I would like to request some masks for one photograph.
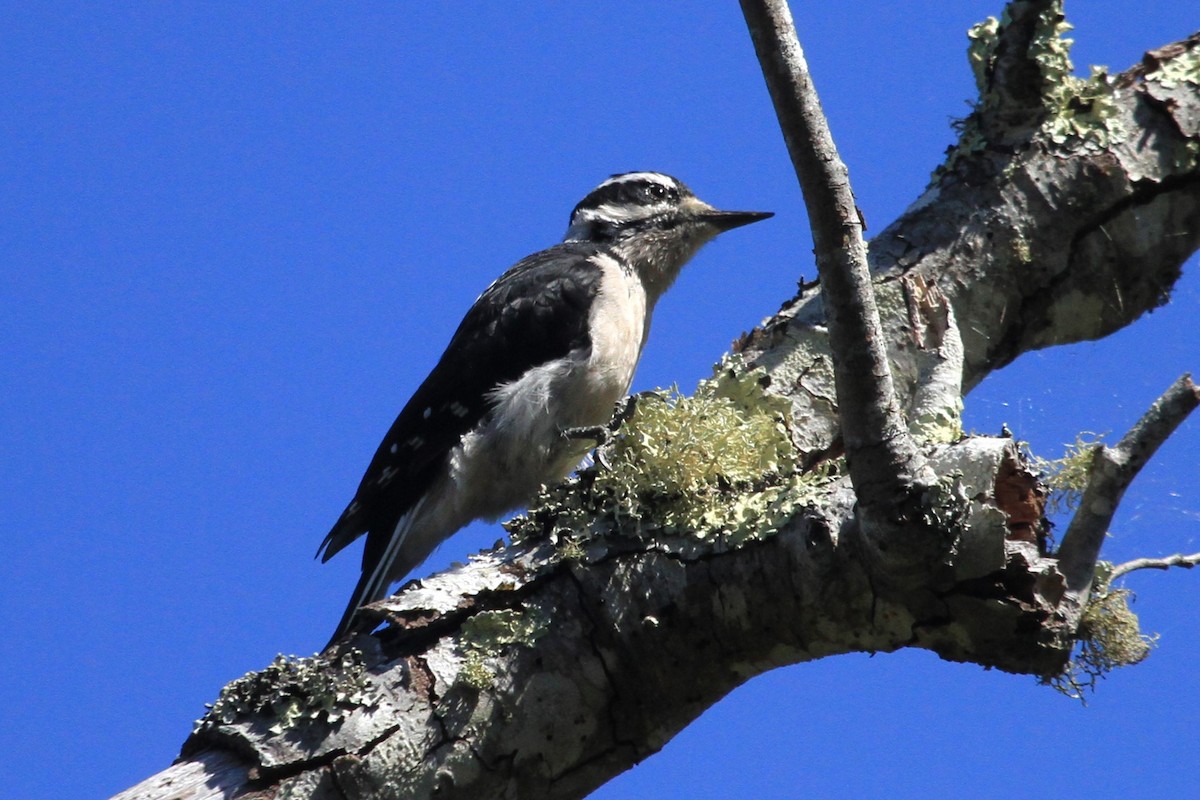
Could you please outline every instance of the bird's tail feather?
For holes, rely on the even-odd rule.
[[[328,649],[350,632],[358,630],[364,623],[359,612],[362,606],[378,601],[386,596],[393,579],[392,568],[400,554],[424,502],[424,498],[400,518],[393,530],[383,554],[370,569],[365,569],[351,596],[349,603],[334,633],[325,649]]]

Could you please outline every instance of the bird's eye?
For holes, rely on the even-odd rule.
[[[648,194],[654,199],[661,200],[667,197],[668,191],[666,187],[660,184],[655,183],[648,185]]]

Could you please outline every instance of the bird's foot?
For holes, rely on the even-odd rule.
[[[594,441],[595,461],[606,470],[612,470],[608,457],[617,432],[633,415],[639,403],[650,399],[665,401],[667,395],[658,391],[646,391],[624,397],[615,404],[613,413],[609,421],[604,425],[586,426],[565,429],[561,434],[567,439],[588,439]]]
[[[611,441],[614,432],[606,425],[596,425],[568,428],[563,430],[561,435],[565,438],[575,440],[590,440],[594,441],[596,447],[601,447],[607,444]]]
[[[567,439],[578,440],[592,440],[594,444],[594,460],[607,470],[612,469],[607,459],[606,451],[613,438],[613,429],[606,425],[597,425],[569,428],[562,431],[562,436]]]
[[[613,416],[609,423],[609,428],[615,432],[623,424],[631,419],[637,408],[641,403],[652,400],[664,403],[668,401],[669,393],[661,390],[647,390],[625,397],[617,402]]]

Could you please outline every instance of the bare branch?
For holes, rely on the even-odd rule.
[[[1114,567],[1110,577],[1110,582],[1131,572],[1143,569],[1153,569],[1166,570],[1173,567],[1178,567],[1190,569],[1200,564],[1200,553],[1194,553],[1189,555],[1176,554],[1162,558],[1141,558],[1128,561]]]
[[[226,800],[245,787],[249,779],[251,767],[235,754],[225,751],[209,751],[179,761],[167,769],[114,796],[111,800],[158,800],[166,797],[193,800]]]
[[[1065,534],[1059,552],[1059,568],[1066,580],[1068,590],[1084,601],[1093,581],[1096,561],[1113,516],[1126,489],[1158,448],[1200,402],[1200,390],[1187,374],[1173,384],[1114,447],[1100,446],[1096,451],[1088,485],[1084,492],[1080,505]]]
[[[840,160],[811,78],[787,3],[782,0],[742,0],[742,8],[805,200],[811,226],[829,330],[841,427],[850,472],[860,506],[889,508],[908,495],[923,464],[899,410],[866,257],[862,223],[851,189],[845,164]]]

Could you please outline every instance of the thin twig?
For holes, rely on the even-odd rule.
[[[1109,578],[1110,582],[1131,572],[1143,569],[1155,569],[1164,570],[1174,567],[1180,567],[1186,569],[1190,569],[1200,564],[1200,553],[1194,553],[1189,555],[1177,554],[1162,558],[1139,558],[1128,561],[1114,567]]]
[[[809,216],[829,330],[841,426],[851,478],[861,507],[888,508],[909,494],[923,463],[899,410],[868,269],[861,219],[855,203],[845,166],[840,159],[810,76],[787,3],[782,0],[742,0],[741,5],[802,191]]]
[[[1085,600],[1091,586],[1100,549],[1114,514],[1126,489],[1157,449],[1200,402],[1200,390],[1187,374],[1173,384],[1114,447],[1099,446],[1096,451],[1087,485],[1077,511],[1064,535],[1058,555],[1060,571],[1066,580],[1068,590],[1081,600]]]

